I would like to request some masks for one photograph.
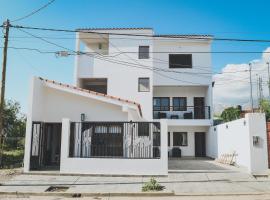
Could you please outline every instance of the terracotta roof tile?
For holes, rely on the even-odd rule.
[[[53,80],[44,79],[40,77],[39,78],[39,79],[46,82],[55,84],[60,86],[69,88],[80,91],[92,94],[99,96],[101,96],[109,98],[120,101],[126,103],[133,104],[137,106],[140,114],[142,117],[142,113],[140,104],[136,102],[125,99],[124,99],[117,97],[101,93],[89,90],[88,90],[81,88],[66,84],[65,84],[58,82],[57,82]]]

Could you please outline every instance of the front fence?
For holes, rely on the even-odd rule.
[[[160,158],[160,122],[71,122],[70,127],[69,157],[92,158],[92,157],[111,158],[139,158],[141,159]]]

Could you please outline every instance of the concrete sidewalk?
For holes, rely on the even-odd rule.
[[[146,182],[150,180],[150,177],[132,177],[88,176],[82,176],[40,175],[36,174],[34,175],[23,174],[15,176],[9,180],[3,181],[0,187],[0,194],[10,194],[15,193],[33,195],[37,194],[48,195],[61,194],[68,195],[76,193],[80,193],[83,196],[93,196],[98,195],[102,196],[133,195],[148,195],[148,193],[141,192],[142,185]],[[183,172],[173,173],[169,173],[169,177],[155,177],[160,184],[166,187],[165,191],[160,193],[151,193],[151,195],[210,195],[217,194],[221,195],[232,194],[266,194],[270,193],[270,178],[263,178],[257,179],[246,173],[235,170],[230,170],[226,172],[221,171],[188,173]],[[66,186],[67,190],[59,192],[44,192],[51,186]]]

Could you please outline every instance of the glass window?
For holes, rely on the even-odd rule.
[[[188,145],[187,132],[173,132],[173,146],[186,146]]]
[[[170,54],[169,57],[169,68],[192,68],[192,54]]]
[[[149,46],[139,46],[139,56],[138,54],[139,59],[149,59]]]
[[[186,111],[187,109],[187,98],[185,97],[173,97],[173,111]]]
[[[150,90],[150,79],[148,78],[139,78],[138,88],[139,92],[149,92]]]
[[[149,136],[149,123],[147,122],[138,122],[138,136]]]
[[[153,103],[154,111],[169,111],[170,109],[170,98],[168,97],[154,97],[153,99]]]

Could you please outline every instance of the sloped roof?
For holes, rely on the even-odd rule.
[[[91,94],[104,97],[107,98],[119,101],[123,103],[126,103],[130,104],[135,105],[137,106],[141,117],[142,117],[141,105],[139,103],[132,101],[124,99],[110,95],[105,94],[89,90],[88,90],[81,88],[70,85],[57,82],[53,80],[44,79],[40,77],[39,78],[40,80],[57,85],[63,87],[78,91],[83,92],[90,94]]]

